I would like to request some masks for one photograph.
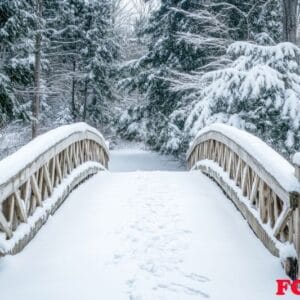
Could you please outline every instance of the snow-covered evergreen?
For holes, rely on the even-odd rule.
[[[152,14],[143,30],[148,39],[148,51],[142,58],[132,62],[126,66],[127,71],[123,86],[127,87],[142,94],[144,101],[139,104],[139,108],[131,108],[129,112],[125,113],[126,117],[130,116],[130,111],[140,111],[140,126],[134,126],[147,132],[136,132],[136,136],[146,136],[146,142],[154,148],[167,152],[177,153],[182,151],[180,135],[184,124],[176,115],[186,104],[181,100],[184,93],[172,90],[172,83],[176,78],[176,72],[191,72],[208,64],[214,63],[216,59],[224,54],[226,50],[226,41],[229,36],[226,28],[203,4],[192,1],[181,1],[175,0],[162,2],[160,8]],[[127,134],[130,129],[124,129],[123,123],[119,132]],[[138,121],[133,119],[132,123]]]
[[[137,0],[131,3],[121,0],[88,1],[84,0],[62,0],[43,1],[40,15],[37,9],[38,0],[12,0],[0,2],[0,47],[1,51],[0,74],[0,126],[16,120],[32,120],[32,103],[39,93],[40,107],[37,119],[41,131],[59,124],[69,123],[78,120],[84,120],[115,135],[148,143],[154,149],[179,155],[185,151],[189,140],[199,129],[215,120],[233,124],[254,132],[286,155],[294,151],[299,140],[298,129],[299,125],[298,48],[291,44],[280,44],[287,29],[282,20],[284,9],[282,0],[239,1],[235,0],[181,0],[151,1]],[[40,51],[41,68],[39,77],[36,72],[36,50]],[[40,34],[41,46],[36,43]],[[36,89],[38,77],[38,94]]]
[[[160,8],[152,14],[147,23],[137,32],[148,38],[148,49],[145,55],[140,59],[128,63],[125,68],[125,78],[122,87],[129,87],[130,91],[138,91],[144,100],[139,103],[133,103],[129,110],[122,115],[120,119],[119,133],[131,138],[139,138],[144,137],[146,142],[156,149],[166,152],[178,154],[186,149],[186,135],[184,131],[184,125],[187,117],[191,111],[195,99],[194,72],[202,77],[208,71],[221,69],[231,61],[226,55],[227,47],[235,40],[250,40],[262,45],[273,45],[280,40],[282,33],[280,2],[276,0],[250,1],[244,2],[233,0],[222,1],[218,0],[208,1],[175,0],[173,1],[163,1]]]
[[[201,88],[194,96],[195,100],[194,107],[185,124],[185,130],[188,136],[194,136],[198,130],[209,124],[217,122],[227,123],[247,130],[259,136],[280,152],[286,155],[297,150],[300,139],[299,129],[300,125],[300,82],[299,69],[300,49],[291,43],[282,43],[275,46],[265,46],[257,45],[246,42],[235,42],[228,48],[228,55],[234,60],[224,69],[209,72],[204,75],[199,75],[199,81],[194,83]]]
[[[1,17],[0,24],[0,47],[1,51],[0,68],[0,126],[15,117],[25,117],[26,113],[26,103],[30,97],[30,91],[27,89],[33,84],[33,75],[34,61],[33,57],[34,45],[33,36],[37,20],[30,2],[23,0],[13,0],[9,1],[1,1],[0,6],[0,13]]]

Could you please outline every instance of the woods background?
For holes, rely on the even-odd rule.
[[[300,50],[298,46],[299,4],[297,0],[251,0],[247,1],[231,0],[166,0],[160,1],[124,0],[0,0],[0,147],[1,157],[6,156],[38,134],[57,126],[78,121],[84,121],[98,128],[115,143],[116,136],[126,139],[142,141],[156,150],[177,155],[185,154],[189,140],[203,127],[214,122],[227,123],[251,132],[259,136],[287,158],[299,148],[300,134],[300,87],[299,66]]]

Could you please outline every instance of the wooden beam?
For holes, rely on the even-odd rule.
[[[11,229],[10,228],[10,227],[1,210],[0,211],[0,226],[3,232],[4,231],[6,234],[7,238],[11,238],[13,234]]]
[[[16,206],[18,210],[20,217],[21,221],[27,223],[27,214],[25,204],[21,198],[20,195],[19,191],[17,190],[14,194],[14,195],[16,202]]]
[[[39,190],[39,189],[36,179],[35,175],[33,174],[31,177],[31,186],[33,191],[36,198],[36,199],[38,206],[43,206],[41,194]]]
[[[48,167],[47,165],[44,165],[44,173],[43,171],[44,178],[50,195],[51,193],[52,195],[53,188],[52,181],[51,181],[49,172]]]
[[[253,182],[251,191],[250,196],[250,203],[253,205],[257,195],[258,184],[259,182],[259,178],[257,174],[255,174],[254,180]]]
[[[278,237],[280,233],[287,224],[288,219],[292,214],[293,210],[290,208],[288,209],[286,209],[283,213],[283,215],[281,219],[281,222],[276,224],[274,228],[273,234],[275,238],[279,238]]]

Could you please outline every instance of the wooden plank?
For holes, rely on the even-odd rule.
[[[259,207],[260,217],[262,222],[265,223],[267,222],[266,213],[267,210],[265,200],[265,184],[263,180],[260,180],[259,185]]]
[[[31,186],[33,191],[36,198],[37,204],[39,206],[43,206],[41,194],[39,190],[39,189],[36,179],[35,175],[33,174],[31,177]]]
[[[44,171],[43,173],[46,185],[48,189],[50,195],[51,193],[52,195],[53,189],[52,181],[51,181],[49,172],[48,167],[47,165],[44,165]]]
[[[15,199],[13,195],[12,195],[7,199],[9,206],[9,212],[8,223],[11,230],[13,228],[13,224],[15,212]]]
[[[227,170],[226,170],[229,174],[229,178],[232,179],[232,166],[233,154],[231,150],[230,152],[227,166]]]
[[[222,167],[224,171],[226,171],[226,167],[227,159],[228,148],[224,145],[224,151],[222,163]]]
[[[242,161],[240,157],[238,157],[238,162],[235,175],[234,178],[237,185],[238,182],[238,178],[240,173],[241,165]]]
[[[279,222],[275,225],[274,229],[273,234],[275,238],[279,238],[278,237],[280,233],[286,225],[289,217],[290,217],[293,211],[290,207],[289,209],[287,209],[283,212],[283,216],[281,218],[281,222]]]
[[[76,144],[74,144],[72,145],[73,157],[75,165],[75,169],[79,164],[78,159],[78,154],[76,148]]]
[[[55,168],[57,172],[59,180],[59,184],[61,182],[63,177],[62,176],[61,168],[60,163],[58,156],[57,154],[55,158],[54,157],[55,161]]]
[[[7,238],[11,238],[13,234],[11,229],[10,228],[10,227],[1,210],[0,211],[0,226],[2,230],[2,231],[6,233]]]
[[[51,181],[53,188],[55,185],[55,157],[53,157],[50,162],[51,166]]]
[[[41,192],[42,190],[44,179],[44,174],[43,176],[44,170],[43,166],[39,171],[38,183],[39,189]]]
[[[27,214],[25,206],[25,204],[21,198],[20,195],[19,191],[17,190],[14,194],[14,195],[16,202],[16,206],[18,210],[18,211],[21,221],[27,223]]]
[[[259,180],[259,178],[257,174],[255,174],[254,180],[253,182],[251,191],[250,196],[250,203],[253,205],[256,198],[258,186]]]
[[[78,144],[79,151],[79,155],[81,163],[85,162],[84,161],[84,158],[82,148],[82,141],[79,141]]]
[[[245,164],[242,174],[241,189],[244,196],[246,196],[246,186],[248,175],[248,170],[249,168],[247,164]]]
[[[269,192],[269,196],[267,205],[268,213],[269,223],[272,229],[274,227],[275,223],[274,206],[275,204],[272,196],[272,192],[270,190]]]
[[[71,150],[71,149],[69,146],[66,152],[67,165],[68,169],[68,174],[70,174],[72,170],[73,167],[71,161],[69,153]]]

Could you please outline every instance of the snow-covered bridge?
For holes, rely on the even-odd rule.
[[[225,125],[214,125],[203,130],[193,142],[187,156],[188,165],[193,171],[183,171],[172,162],[151,153],[140,151],[114,151],[111,155],[112,168],[115,172],[108,172],[109,150],[101,134],[87,125],[80,123],[59,128],[37,138],[14,154],[0,162],[0,228],[0,252],[6,256],[0,259],[0,294],[3,299],[164,299],[275,299],[275,279],[286,277],[280,261],[291,278],[297,276],[300,249],[299,232],[300,227],[299,204],[299,169],[288,162],[256,137]],[[49,220],[34,239],[35,233]],[[294,160],[295,164],[300,162],[297,154]]]

